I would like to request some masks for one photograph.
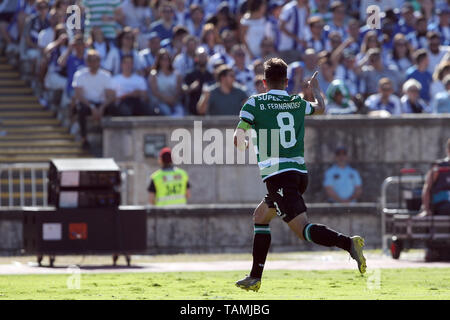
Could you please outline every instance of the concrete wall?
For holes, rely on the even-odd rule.
[[[255,205],[188,205],[187,207],[173,208],[123,207],[127,210],[147,210],[147,254],[189,253],[251,252],[253,237],[253,228],[252,215]],[[346,234],[358,234],[365,237],[367,248],[377,248],[381,246],[381,230],[380,219],[375,204],[368,203],[349,206],[318,204],[308,204],[308,216],[311,222],[326,224],[331,228]],[[0,255],[6,255],[21,254],[22,244],[22,208],[14,209],[0,209]],[[272,244],[270,250],[274,252],[310,250],[321,250],[325,248],[299,240],[282,220],[277,217],[271,223]]]
[[[372,118],[362,115],[340,116],[315,116],[306,119],[305,148],[305,157],[310,176],[308,189],[305,195],[306,202],[321,202],[326,200],[322,186],[324,172],[333,162],[335,146],[344,145],[348,148],[352,166],[359,171],[363,181],[363,193],[361,201],[374,202],[378,201],[381,183],[387,176],[396,175],[402,167],[414,167],[426,172],[431,161],[445,156],[444,143],[450,136],[450,114],[444,115],[406,115],[401,117],[381,118]],[[157,159],[144,157],[144,136],[149,135],[164,135],[168,146],[173,147],[180,144],[180,140],[171,140],[172,135],[179,129],[186,129],[192,140],[191,159],[207,151],[207,146],[211,144],[210,140],[202,141],[202,137],[208,129],[217,129],[224,134],[228,128],[230,134],[238,123],[235,117],[217,117],[192,117],[184,119],[172,119],[155,117],[135,118],[119,118],[109,119],[104,122],[103,149],[104,156],[114,158],[118,161],[128,162],[134,173],[131,178],[129,204],[146,204],[148,195],[146,190],[150,173],[158,168]],[[192,196],[191,203],[256,203],[265,195],[265,187],[261,181],[257,166],[248,162],[255,155],[251,148],[245,164],[202,164],[180,165],[189,172],[192,188]],[[223,162],[230,156],[237,161],[237,152],[227,144],[224,149]],[[194,123],[201,120],[202,133],[194,130]],[[196,138],[200,143],[194,144]]]

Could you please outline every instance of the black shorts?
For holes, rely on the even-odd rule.
[[[268,192],[264,199],[269,208],[275,208],[278,216],[279,216],[287,223],[303,212],[306,212],[306,206],[302,195],[306,190],[308,183],[308,175],[297,171],[287,171],[276,175],[265,180],[266,186]]]

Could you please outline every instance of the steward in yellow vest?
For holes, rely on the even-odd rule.
[[[187,200],[190,196],[190,189],[188,173],[182,169],[173,166],[171,156],[171,148],[164,148],[160,151],[159,158],[161,168],[153,173],[150,177],[150,184],[148,188],[149,194],[149,203],[158,206],[175,205],[186,204]]]

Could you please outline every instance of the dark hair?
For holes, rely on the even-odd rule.
[[[184,35],[189,34],[189,32],[186,27],[180,25],[173,27],[173,37],[171,38],[175,38]]]
[[[424,58],[425,59],[428,55],[427,50],[422,48],[415,51],[413,57],[416,64],[420,64]]]
[[[287,78],[287,70],[288,66],[282,59],[278,58],[271,58],[264,63],[264,76],[267,83],[269,87],[275,87],[284,86]]]
[[[255,12],[259,10],[261,6],[265,4],[267,2],[264,0],[248,0],[248,4],[247,11],[251,13],[251,12]]]
[[[170,61],[169,69],[172,73],[174,69],[172,63],[172,58],[167,49],[161,48],[158,52],[155,59],[155,62],[153,66],[153,70],[158,71],[160,70],[161,66],[161,61],[162,56],[166,55],[168,56]]]
[[[133,36],[133,44],[135,40],[135,35],[132,28],[128,26],[125,26],[120,32],[117,37],[118,43],[120,49],[122,46],[122,41],[125,35],[130,34]]]
[[[427,34],[427,39],[430,40],[436,38],[440,40],[440,34],[438,32],[434,31],[428,31]]]
[[[223,77],[227,76],[228,73],[232,71],[232,68],[227,65],[223,64],[225,65],[220,65],[215,72],[216,81],[219,82],[220,82]]]

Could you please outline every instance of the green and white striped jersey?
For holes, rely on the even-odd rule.
[[[252,141],[254,145],[260,171],[263,181],[269,177],[285,171],[294,170],[307,173],[304,158],[304,116],[314,114],[314,107],[308,102],[304,100],[298,95],[289,95],[285,90],[270,90],[269,92],[262,94],[251,96],[243,106],[240,113],[240,119],[252,125]]]

